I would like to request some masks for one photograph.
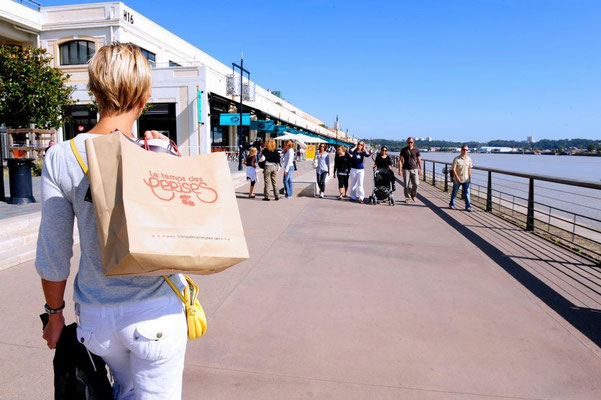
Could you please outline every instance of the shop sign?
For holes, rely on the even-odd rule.
[[[270,132],[274,131],[274,121],[266,120],[258,120],[256,121],[251,121],[250,124],[250,129],[253,130],[259,130],[263,131]]]
[[[282,125],[276,125],[278,126],[274,126],[273,132],[275,132],[277,134],[283,134],[286,129],[287,129],[286,126]]]
[[[240,124],[240,113],[220,113],[220,125],[232,125],[236,126],[241,125],[250,125],[250,113],[243,113],[242,124]]]

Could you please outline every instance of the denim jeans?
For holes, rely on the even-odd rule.
[[[185,351],[187,342],[187,322],[182,302],[177,296],[171,296],[120,305],[100,306],[76,305],[76,313],[79,319],[77,330],[77,339],[91,352],[101,357],[108,365],[115,382],[113,390],[116,400],[172,400],[181,398]]]
[[[293,190],[292,181],[294,168],[289,168],[286,175],[283,177],[283,181],[285,193],[285,197],[289,198],[293,196]]]
[[[316,175],[317,173],[317,182],[320,192],[324,193],[326,188],[326,183],[327,171],[323,171],[317,170]]]
[[[456,197],[460,187],[463,187],[463,192],[465,203],[465,210],[471,210],[470,195],[470,181],[465,181],[467,182],[461,183],[453,182],[453,187],[449,207],[455,207]]]

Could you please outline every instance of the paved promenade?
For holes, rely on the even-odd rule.
[[[448,200],[448,194],[422,184],[419,202],[406,207],[397,189],[397,207],[361,205],[335,199],[335,181],[328,182],[327,199],[304,197],[268,202],[244,198],[248,184],[239,188],[239,202],[251,259],[218,275],[194,277],[201,290],[201,299],[210,320],[207,336],[188,344],[184,384],[184,399],[601,399],[601,357],[599,331],[601,272],[591,263],[479,211],[470,213],[440,209]],[[0,326],[0,400],[52,399],[52,354],[41,340],[41,325],[37,316],[44,302],[32,261],[0,272],[0,305],[3,317]],[[371,173],[366,174],[366,187],[371,192]],[[75,320],[68,306],[67,322]],[[73,266],[80,254],[76,246]]]

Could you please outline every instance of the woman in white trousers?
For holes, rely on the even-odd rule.
[[[349,185],[351,190],[350,195],[351,200],[356,201],[363,202],[365,196],[364,191],[364,158],[371,155],[371,152],[365,151],[365,145],[362,141],[357,144],[357,146],[348,152],[351,157],[350,183]]]

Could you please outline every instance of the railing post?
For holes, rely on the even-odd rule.
[[[487,192],[486,207],[486,211],[488,212],[492,212],[492,172],[488,170],[488,179]]]
[[[529,188],[528,199],[527,214],[526,231],[534,231],[534,179],[529,177]]]
[[[435,186],[436,180],[435,173],[436,175],[436,163],[434,162],[432,162],[433,166],[432,172],[433,174],[432,181],[432,185]]]
[[[446,192],[448,192],[448,164],[445,164],[445,171],[444,175],[445,179],[444,190]]]

